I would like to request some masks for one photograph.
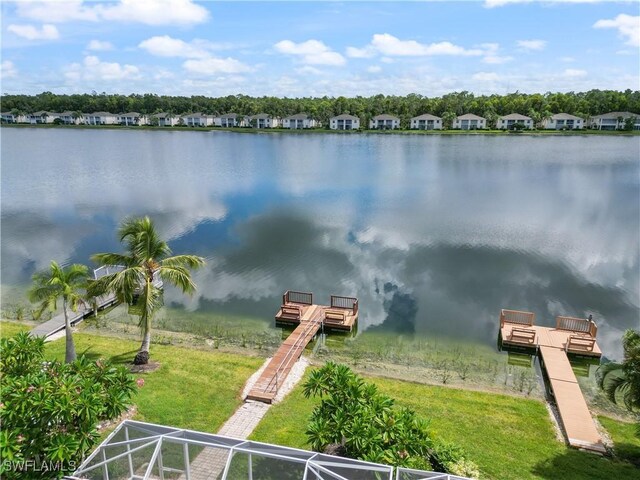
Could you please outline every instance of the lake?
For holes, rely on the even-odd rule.
[[[120,250],[115,233],[120,220],[131,215],[150,215],[175,253],[193,253],[206,257],[208,266],[195,274],[199,292],[189,299],[168,288],[164,303],[205,314],[219,312],[259,318],[270,324],[286,289],[314,292],[317,303],[327,303],[330,294],[357,296],[360,301],[360,331],[379,331],[392,335],[459,336],[495,346],[501,307],[535,311],[538,324],[553,325],[555,315],[593,316],[599,327],[598,340],[606,356],[620,358],[620,337],[625,329],[640,326],[640,137],[617,136],[249,134],[214,132],[1,128],[1,271],[4,303],[18,301],[36,270],[46,268],[50,261],[88,263],[91,253]]]

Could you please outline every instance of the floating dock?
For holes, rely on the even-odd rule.
[[[538,326],[534,325],[535,313],[502,309],[500,316],[500,334],[503,345],[508,345],[527,348],[533,348],[540,353],[542,367],[547,375],[559,414],[560,420],[570,446],[599,453],[607,452],[596,428],[568,358],[567,354],[582,355],[598,359],[602,353],[595,339],[598,328],[592,320],[560,316],[556,318],[556,328]]]
[[[297,326],[294,330],[281,345],[245,399],[272,403],[279,389],[283,384],[295,363],[299,359],[307,345],[317,334],[322,328],[349,331],[356,325],[358,317],[358,299],[351,297],[331,296],[330,306],[313,304],[313,294],[305,292],[287,291],[283,296],[283,302],[275,317],[276,323],[282,325],[292,325]]]

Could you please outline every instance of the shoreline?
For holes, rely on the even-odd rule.
[[[588,136],[595,135],[632,137],[640,136],[640,130],[627,131],[595,130],[588,129],[576,130],[537,130],[514,132],[493,129],[479,130],[413,130],[409,129],[387,130],[372,130],[368,129],[356,130],[334,130],[323,128],[299,129],[273,128],[266,128],[260,129],[248,127],[217,127],[213,126],[201,127],[173,126],[175,127],[153,126],[146,125],[140,126],[106,125],[65,125],[43,124],[19,124],[3,123],[0,127],[19,128],[68,129],[77,129],[98,130],[102,129],[136,131],[158,131],[227,132],[249,134],[327,134],[350,135],[425,135],[429,136],[470,135],[508,136],[514,137],[547,135],[552,136]]]

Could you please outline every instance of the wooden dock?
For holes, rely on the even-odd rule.
[[[602,353],[595,339],[597,328],[594,321],[562,316],[556,318],[556,328],[535,326],[535,313],[510,310],[502,310],[500,317],[500,333],[503,344],[534,349],[541,355],[541,365],[547,375],[559,414],[560,420],[570,446],[599,453],[607,452],[596,428],[568,358],[567,354],[575,354],[599,358]]]
[[[292,325],[298,325],[279,348],[245,399],[272,403],[279,389],[285,381],[293,366],[300,357],[307,345],[317,334],[322,328],[350,331],[357,322],[358,314],[358,299],[351,297],[331,296],[330,306],[313,304],[313,294],[304,292],[287,291],[283,296],[283,302],[275,317],[277,324]]]

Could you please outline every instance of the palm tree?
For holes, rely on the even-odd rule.
[[[62,298],[65,323],[66,345],[65,362],[70,363],[76,359],[76,354],[68,312],[69,307],[74,313],[83,301],[83,293],[87,285],[88,269],[85,265],[74,264],[66,268],[62,267],[53,260],[49,270],[33,274],[33,285],[29,291],[29,299],[33,302],[41,302],[40,310],[43,311],[48,308],[55,312],[58,300]]]
[[[92,283],[89,290],[96,296],[106,292],[113,292],[119,301],[131,305],[136,305],[143,339],[139,351],[134,360],[134,364],[148,364],[152,320],[155,313],[162,305],[162,291],[158,281],[167,282],[179,288],[185,293],[192,294],[196,288],[189,271],[204,265],[204,258],[193,255],[183,255],[171,256],[171,251],[167,243],[160,239],[150,218],[146,215],[144,218],[128,219],[123,222],[118,232],[119,240],[126,245],[126,253],[101,253],[91,256],[92,260],[101,265],[119,265],[124,267],[121,271],[104,276]]]
[[[622,363],[611,362],[603,365],[598,368],[597,375],[597,381],[599,386],[605,393],[610,400],[615,403],[621,401],[630,411],[640,411],[640,332],[632,330],[627,330],[623,337],[623,342],[624,358]]]

